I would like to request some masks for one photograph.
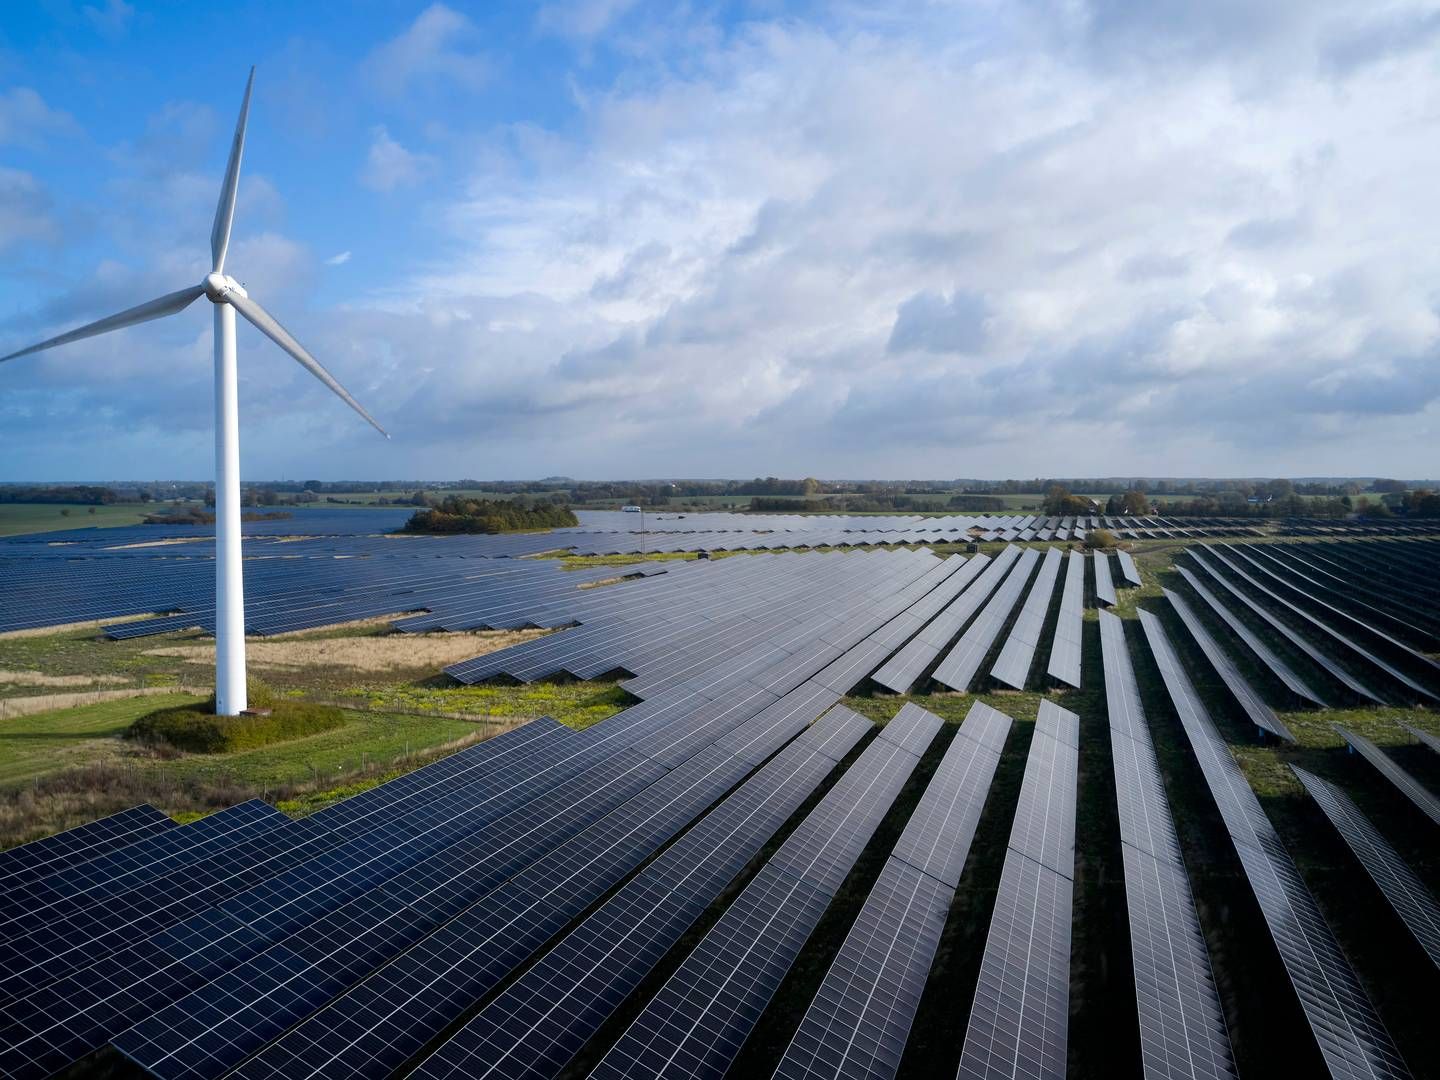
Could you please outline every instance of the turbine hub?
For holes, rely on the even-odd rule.
[[[246,290],[234,279],[227,275],[216,272],[212,272],[206,276],[202,283],[205,290],[205,296],[214,303],[226,303],[228,294],[234,293],[243,298],[248,296]]]

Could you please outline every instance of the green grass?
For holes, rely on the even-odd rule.
[[[82,528],[139,525],[147,515],[162,508],[156,504],[129,503],[100,506],[12,503],[0,503],[0,536],[27,534]]]
[[[194,696],[177,694],[133,697],[41,713],[0,721],[0,787],[14,786],[71,766],[89,763],[98,757],[118,752],[120,737],[135,719],[159,708],[192,705],[204,699]]]
[[[544,714],[579,731],[614,714],[635,700],[616,684],[603,682],[544,682],[521,685],[441,685],[437,686],[387,685],[357,686],[341,691],[338,697],[376,711],[422,714],[462,714],[469,717],[508,721],[533,719]]]

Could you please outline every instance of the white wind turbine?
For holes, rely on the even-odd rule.
[[[180,312],[203,294],[214,304],[214,339],[216,498],[216,713],[233,716],[247,707],[240,504],[235,312],[239,313],[321,381],[387,438],[388,434],[330,373],[231,277],[223,272],[232,225],[254,73],[251,67],[211,233],[212,270],[201,283],[158,298],[0,358],[0,362]]]

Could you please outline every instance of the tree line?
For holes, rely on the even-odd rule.
[[[403,527],[403,531],[413,533],[474,533],[491,534],[540,530],[578,525],[578,519],[570,509],[549,501],[495,500],[449,496],[431,507],[415,512]]]

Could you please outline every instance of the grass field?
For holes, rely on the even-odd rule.
[[[91,507],[69,505],[13,503],[0,503],[0,536],[16,535],[77,528],[139,525],[147,514],[156,512],[156,504],[130,503]]]

